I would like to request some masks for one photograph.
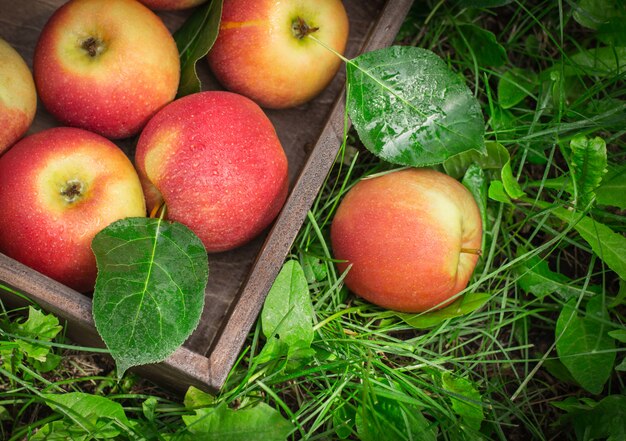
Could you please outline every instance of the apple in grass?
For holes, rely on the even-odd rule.
[[[342,272],[349,268],[344,282],[350,290],[369,301],[385,308],[406,312],[420,312],[444,306],[453,301],[455,295],[466,287],[480,255],[482,236],[482,224],[480,212],[472,195],[462,184],[445,174],[429,169],[405,169],[358,182],[347,194],[338,208],[331,227],[331,241],[335,258],[342,262],[337,265]]]
[[[71,0],[54,13],[42,30],[34,55],[34,76],[40,98],[49,112],[66,125],[83,128],[111,138],[123,138],[138,133],[156,111],[175,98],[180,76],[178,51],[172,36],[159,18],[146,7],[134,0]]]
[[[22,57],[7,42],[0,38],[0,155],[24,135],[32,123],[36,112],[37,100],[35,86],[31,72]]]
[[[5,254],[46,275],[81,292],[93,290],[97,272],[95,259],[91,249],[91,242],[96,233],[115,221],[127,217],[146,216],[145,202],[137,173],[127,156],[108,139],[81,129],[61,127],[47,130],[24,138],[0,158],[0,252]]]
[[[224,0],[222,18],[218,37],[208,55],[208,61],[215,76],[227,89],[247,96],[262,106],[269,108],[284,108],[296,106],[312,99],[328,85],[336,73],[342,60],[324,45],[339,53],[343,53],[347,42],[349,26],[346,12],[340,0]]]
[[[191,8],[206,2],[208,0],[138,0],[142,3],[151,9],[156,10],[179,10]]]
[[[167,218],[187,225],[202,240],[208,252],[226,251],[244,244],[256,236],[269,225],[279,212],[286,198],[288,187],[288,161],[272,124],[259,106],[244,96],[230,92],[210,91],[186,96],[171,103],[153,117],[142,132],[137,145],[135,161],[144,189],[149,211],[165,202]]]

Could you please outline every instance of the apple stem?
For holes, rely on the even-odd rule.
[[[478,256],[482,255],[482,251],[480,249],[468,248],[461,248],[461,253],[471,254],[478,255]]]
[[[307,24],[305,20],[298,16],[292,23],[292,31],[294,36],[298,39],[302,39],[307,36],[319,30],[319,27],[311,27]]]
[[[160,201],[160,203],[154,206],[149,216],[151,218],[163,218],[165,213],[166,209],[165,201]]]
[[[62,188],[60,193],[65,199],[68,203],[72,203],[79,199],[83,192],[83,185],[80,181],[74,180],[66,182],[65,186]]]
[[[103,46],[100,41],[93,37],[89,37],[88,39],[84,40],[81,44],[81,48],[87,52],[89,56],[93,58],[103,51]]]

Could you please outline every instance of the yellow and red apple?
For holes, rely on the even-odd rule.
[[[343,271],[349,268],[344,282],[350,290],[369,301],[382,307],[405,312],[420,312],[447,305],[457,293],[465,289],[477,262],[480,253],[482,233],[481,215],[473,196],[462,184],[445,174],[429,169],[405,169],[358,182],[347,194],[338,208],[331,227],[331,241],[335,258],[343,261],[337,265]]]
[[[0,155],[23,136],[27,131],[33,120],[36,112],[37,100],[35,86],[31,72],[22,57],[7,42],[0,38]]]
[[[111,138],[123,138],[138,133],[151,117],[162,107],[174,99],[177,91],[180,75],[178,52],[173,38],[161,20],[151,10],[134,0],[71,0],[56,11],[42,30],[34,55],[34,75],[38,93],[46,108],[64,124],[89,130]]]
[[[339,53],[343,53],[347,42],[349,25],[347,15],[341,0],[225,0],[218,38],[208,55],[208,61],[216,77],[227,89],[247,96],[262,106],[269,108],[285,108],[299,105],[313,98],[327,86],[338,70],[341,60],[324,45]]]
[[[145,216],[145,204],[138,176],[130,161],[122,151],[110,141],[96,134],[77,128],[53,128],[24,138],[0,158],[0,205],[2,212],[0,219],[0,251],[34,269],[81,292],[93,289],[97,272],[95,259],[90,247],[94,235],[111,223],[124,217]]]
[[[267,227],[279,212],[286,198],[288,187],[288,164],[286,156],[271,122],[259,106],[246,97],[229,92],[211,91],[186,96],[171,103],[153,117],[142,132],[137,145],[135,160],[144,189],[149,210],[165,201],[168,218],[185,224],[201,238],[208,252],[226,251],[246,243]]]
[[[142,3],[151,9],[156,10],[179,10],[191,8],[203,3],[208,0],[138,0]]]

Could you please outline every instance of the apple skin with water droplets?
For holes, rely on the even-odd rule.
[[[226,89],[245,95],[264,107],[279,109],[297,106],[310,100],[320,93],[331,81],[341,65],[342,59],[331,51],[343,54],[348,40],[349,26],[347,14],[341,0],[225,0],[219,34],[207,58],[210,66],[216,77]],[[322,44],[312,39],[317,38]]]
[[[36,113],[37,99],[34,81],[31,72],[22,57],[7,42],[0,38],[0,155],[22,137],[31,125]]]
[[[152,116],[161,108],[175,98],[180,77],[180,67],[177,48],[174,39],[158,16],[135,0],[73,0],[65,4],[54,13],[42,30],[34,55],[34,75],[38,93],[47,110],[65,125],[83,128],[113,139],[125,138],[138,133]]]
[[[2,212],[0,219],[0,252],[80,292],[93,290],[97,272],[95,259],[91,249],[91,241],[98,232],[113,222],[126,217],[141,217],[146,215],[144,198],[138,176],[128,157],[109,140],[99,135],[77,128],[58,127],[46,130],[22,139],[0,158],[0,205]]]
[[[160,111],[147,125],[139,138],[135,159],[146,197],[149,211],[164,202],[168,219],[183,223],[198,235],[209,252],[226,251],[244,244],[262,232],[275,218],[286,199],[288,188],[288,163],[287,158],[272,124],[260,107],[248,98],[234,93],[221,91],[209,91],[189,95],[173,102]]]
[[[471,193],[460,183],[449,176],[434,170],[410,168],[359,181],[340,202],[331,227],[331,239],[334,257],[342,262],[337,264],[340,271],[349,269],[344,283],[350,290],[376,305],[403,312],[421,312],[445,306],[454,300],[454,296],[466,287],[479,258],[482,239],[482,222],[479,209]]]

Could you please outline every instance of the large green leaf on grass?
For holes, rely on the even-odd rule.
[[[465,52],[470,48],[479,66],[486,66],[499,67],[506,63],[508,59],[506,51],[503,46],[498,43],[495,34],[482,28],[472,24],[463,24],[458,27],[458,31],[460,42],[456,45]]]
[[[614,206],[622,209],[626,209],[626,165],[609,167],[608,172],[604,177],[599,187],[595,189],[596,195],[597,204]]]
[[[159,219],[141,218],[128,218],[115,222],[97,234],[92,243],[98,266],[98,274],[93,300],[93,317],[98,331],[117,363],[119,377],[129,367],[162,361],[174,352],[187,338],[198,325],[204,302],[204,291],[208,277],[208,263],[206,251],[200,239],[184,225]]]
[[[575,4],[573,16],[576,21],[583,26],[593,29],[597,29],[612,20],[617,20],[626,18],[626,2],[623,0],[580,0]]]
[[[356,423],[357,432],[361,441],[402,441],[406,440],[425,441],[437,441],[437,431],[436,426],[425,418],[418,407],[388,398],[380,396],[372,396],[373,402],[367,402],[357,408]]]
[[[460,416],[464,424],[473,429],[478,431],[484,419],[484,413],[482,403],[482,398],[480,394],[476,389],[471,381],[464,378],[456,377],[445,371],[441,378],[443,389],[450,393],[449,397],[452,403],[452,407],[456,414]]]
[[[599,294],[588,301],[585,316],[578,315],[575,307],[577,299],[571,299],[563,308],[557,321],[555,334],[557,339],[556,347],[559,358],[568,369],[576,381],[585,389],[594,394],[599,394],[612,372],[616,356],[614,340],[608,335],[609,327],[603,322],[608,320],[608,315],[603,305],[603,297]]]
[[[598,137],[590,139],[583,135],[573,137],[570,143],[571,154],[569,165],[573,184],[574,198],[574,205],[578,208],[582,210],[586,209],[595,196],[595,190],[600,184],[604,175],[607,171],[607,155],[606,144],[603,139]]]
[[[174,38],[176,42],[180,56],[181,70],[181,76],[177,96],[180,97],[201,91],[201,83],[196,71],[196,63],[209,52],[218,36],[221,17],[223,0],[209,0],[206,4],[198,8],[178,30],[174,34]]]
[[[280,355],[292,355],[298,352],[309,348],[313,339],[313,309],[307,280],[304,271],[299,263],[294,260],[289,260],[284,264],[266,298],[261,314],[262,331],[267,339],[266,345],[259,357],[258,362],[268,361]]]
[[[105,397],[79,392],[71,392],[63,394],[42,394],[45,403],[55,411],[65,416],[67,421],[63,421],[64,430],[72,426],[76,429],[80,429],[78,434],[89,435],[89,439],[104,439],[113,438],[121,434],[120,426],[128,427],[129,423],[122,405]]]
[[[579,213],[560,208],[553,211],[555,215],[569,223],[574,224],[573,227],[580,235],[591,247],[593,251],[607,266],[618,274],[621,279],[626,279],[626,237],[613,231],[612,229],[588,216],[584,216],[581,218]]]
[[[184,440],[225,441],[284,441],[294,429],[294,425],[287,420],[276,410],[264,403],[260,403],[254,406],[239,410],[231,410],[224,402],[214,407],[195,409],[195,415],[183,415],[182,419],[191,435],[187,436]]]
[[[451,71],[443,60],[429,50],[406,46],[394,46],[360,55],[347,63],[347,107],[349,115],[364,145],[377,156],[392,163],[417,167],[441,163],[453,155],[473,149],[484,152],[484,122],[479,103],[460,76]]]
[[[418,329],[424,329],[436,326],[446,320],[453,318],[462,316],[479,309],[485,305],[492,295],[485,293],[467,293],[448,306],[439,310],[423,313],[416,314],[404,313],[393,313],[398,317],[411,326]]]

